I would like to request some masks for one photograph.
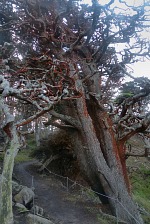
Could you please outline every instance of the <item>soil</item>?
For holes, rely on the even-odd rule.
[[[83,191],[81,195],[81,189],[77,189],[73,191],[73,188],[71,188],[71,184],[70,182],[67,189],[66,184],[66,178],[62,179],[56,176],[52,175],[41,175],[37,172],[39,165],[37,161],[29,161],[31,162],[26,162],[15,165],[14,171],[15,177],[19,180],[20,184],[30,187],[34,187],[35,191],[35,204],[43,208],[46,216],[56,224],[80,224],[78,223],[87,224],[101,224],[97,216],[101,208],[101,203],[97,201],[96,197],[93,197],[92,199],[83,193]],[[22,219],[18,224],[24,223]]]

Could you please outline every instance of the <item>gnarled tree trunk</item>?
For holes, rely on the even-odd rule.
[[[138,223],[142,224],[143,222],[135,204],[134,203],[129,192],[128,183],[128,179],[126,175],[126,170],[124,170],[121,162],[119,153],[120,147],[119,148],[115,139],[110,120],[106,112],[102,111],[101,112],[101,108],[95,107],[95,113],[92,113],[92,109],[87,110],[88,106],[86,102],[84,95],[83,97],[77,100],[76,111],[77,109],[78,119],[80,120],[82,127],[80,132],[76,136],[76,153],[82,169],[92,187],[95,191],[100,193],[100,197],[103,203],[109,202],[112,210],[113,214],[117,216],[128,223]],[[104,194],[105,196],[101,196]]]
[[[12,130],[12,138],[11,140],[9,149],[7,149],[5,154],[3,166],[3,171],[1,176],[0,185],[0,223],[5,224],[12,224],[13,222],[12,202],[12,176],[14,164],[14,159],[19,149],[19,141],[17,133],[15,127]]]

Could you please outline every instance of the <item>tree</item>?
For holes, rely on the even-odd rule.
[[[147,11],[148,1],[143,5],[136,7],[131,6],[120,0],[119,3],[123,9],[116,6],[114,0],[103,6],[97,0],[93,0],[91,6],[79,3],[81,1],[65,0],[59,1],[55,0],[31,1],[27,0],[11,1],[3,0],[1,4],[5,5],[0,14],[1,27],[0,34],[8,31],[9,38],[8,42],[1,41],[1,66],[2,70],[0,78],[1,109],[4,115],[5,121],[3,128],[11,140],[10,148],[6,152],[0,189],[3,196],[0,205],[1,223],[12,223],[11,194],[11,181],[14,159],[19,147],[19,136],[22,136],[22,127],[49,112],[52,118],[61,119],[60,123],[55,122],[55,119],[50,120],[46,123],[57,127],[67,129],[74,135],[75,151],[81,168],[86,178],[93,189],[100,194],[100,198],[103,203],[109,203],[113,214],[128,223],[143,223],[136,206],[131,197],[130,188],[125,162],[126,156],[125,142],[132,136],[139,132],[147,133],[150,122],[150,115],[148,111],[144,116],[140,114],[139,105],[150,93],[150,79],[145,80],[141,87],[118,103],[114,99],[114,94],[121,85],[125,74],[134,80],[133,76],[126,70],[126,65],[149,56],[148,47],[148,41],[141,38],[140,32],[147,27],[148,16]],[[30,105],[34,108],[34,114],[24,120],[16,121],[8,107],[11,103],[13,98],[13,106],[16,116],[19,103]],[[125,48],[117,52],[115,44],[124,44]],[[63,104],[63,111],[61,114],[58,109]],[[129,9],[130,15],[124,12]],[[5,219],[2,212],[5,208]],[[130,213],[126,209],[130,207]],[[7,186],[8,191],[4,190]],[[10,151],[12,156],[10,160]]]

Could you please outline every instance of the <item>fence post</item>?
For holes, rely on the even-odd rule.
[[[34,220],[34,224],[36,224],[35,221],[35,199],[33,195],[33,206]],[[34,191],[35,190],[34,185],[34,176],[32,176],[32,180],[31,189]]]

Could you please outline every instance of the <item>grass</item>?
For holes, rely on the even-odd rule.
[[[147,215],[143,212],[142,216],[145,224],[149,224],[150,222],[150,162],[147,158],[141,157],[129,157],[127,161],[127,163],[128,167],[135,168],[135,171],[133,171],[129,174],[131,175],[130,177],[132,188],[132,190],[134,201],[136,201],[140,207],[145,209],[147,211]],[[131,144],[133,151],[136,152],[140,153],[143,151],[144,153],[144,144],[142,139],[138,137],[134,137],[130,139],[128,143]],[[149,216],[148,214],[149,212]]]
[[[27,141],[26,139],[27,147],[28,148],[20,150],[17,155],[15,159],[15,163],[19,163],[29,161],[33,159],[31,156],[31,152],[35,149],[36,145],[36,142],[33,134],[32,133],[29,137],[28,135]]]
[[[36,142],[33,134],[29,134],[31,135],[27,137],[27,142],[26,140],[27,146],[27,148],[25,149],[21,149],[18,153],[15,159],[15,163],[19,163],[28,161],[34,159],[30,156],[31,154],[31,153],[36,147]],[[0,155],[0,162],[3,162],[4,158],[4,152],[1,152]]]
[[[30,157],[30,155],[31,151],[27,149],[22,149],[24,150],[19,151],[16,157],[15,158],[15,163],[20,163],[28,161],[34,159]]]
[[[97,214],[97,218],[100,223],[101,224],[116,224],[116,221],[118,220],[113,220],[113,218],[111,217],[106,217],[101,214]]]
[[[142,214],[145,224],[149,224],[150,222],[150,168],[148,169],[147,167],[147,169],[143,166],[141,166],[138,171],[134,172],[131,179],[132,187],[133,197],[136,202],[137,202],[140,207],[145,209],[147,213],[147,215],[145,212]]]

